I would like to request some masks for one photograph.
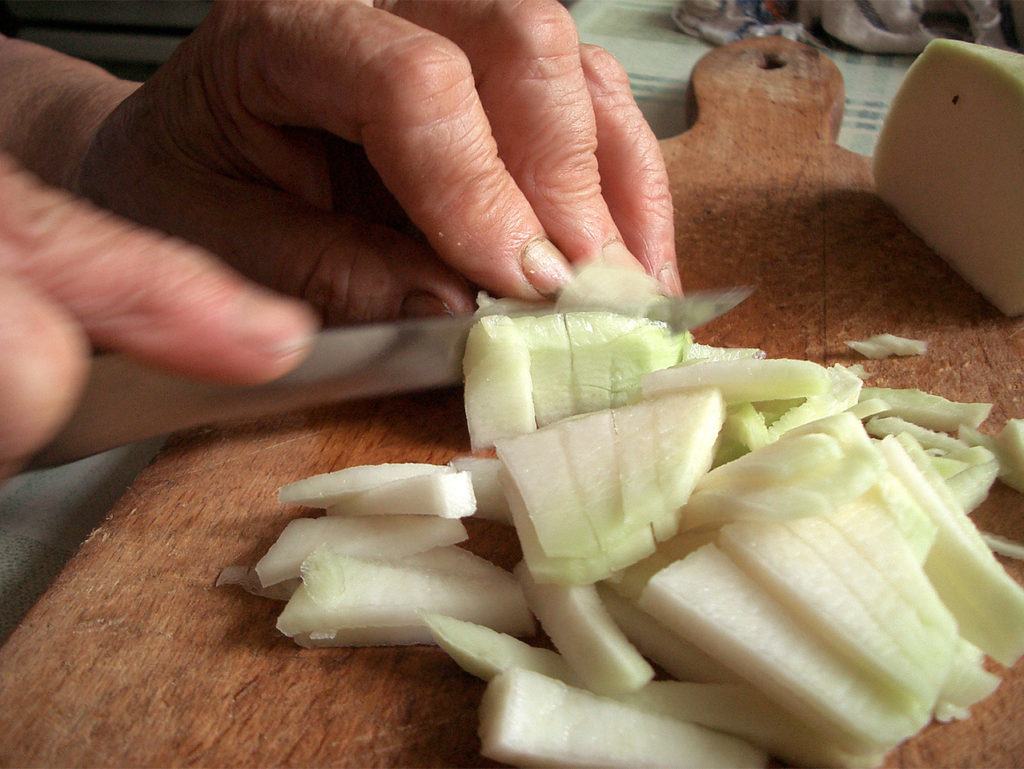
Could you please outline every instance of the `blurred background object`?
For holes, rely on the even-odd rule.
[[[0,4],[0,33],[31,41],[102,66],[121,78],[140,80],[148,78],[190,31],[203,20],[213,0],[3,0]]]

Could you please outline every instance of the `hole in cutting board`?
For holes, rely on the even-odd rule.
[[[758,64],[761,69],[770,70],[783,68],[787,63],[780,53],[769,52],[762,52]]]

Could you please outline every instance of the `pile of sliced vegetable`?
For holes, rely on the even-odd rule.
[[[1024,491],[1024,420],[1012,420],[995,434],[981,431],[991,406],[957,402],[919,391],[866,387],[855,368],[767,358],[757,350],[708,347],[645,317],[654,296],[647,280],[597,267],[583,270],[556,313],[533,316],[489,303],[469,339],[465,360],[465,400],[472,452],[443,465],[404,463],[349,467],[281,487],[279,502],[324,510],[321,516],[294,519],[253,569],[225,569],[221,580],[286,602],[276,626],[302,646],[437,643],[468,673],[488,681],[478,717],[482,754],[517,766],[764,766],[770,757],[796,765],[869,767],[934,720],[962,719],[1000,683],[985,658],[1010,666],[1024,653],[1024,591],[1005,571],[969,515],[998,481]],[[462,548],[468,515],[514,526],[524,558],[511,573]],[[873,343],[900,354],[925,350],[884,338]],[[578,308],[607,305],[612,285],[617,312]],[[538,641],[538,623],[551,645]]]

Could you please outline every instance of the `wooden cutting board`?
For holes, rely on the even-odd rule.
[[[394,461],[445,462],[469,449],[458,390],[341,405],[179,436],[145,471],[0,651],[0,763],[7,766],[487,766],[478,754],[475,710],[483,687],[434,648],[303,650],[275,632],[276,604],[213,585],[222,566],[253,563],[296,511],[275,504],[276,487],[297,478],[354,464]],[[761,347],[774,357],[790,356],[828,363],[860,363],[843,342],[885,331],[930,342],[928,355],[866,363],[879,386],[918,387],[956,399],[994,402],[992,424],[1024,414],[1024,320],[1006,320],[954,275],[874,197],[868,161],[834,145],[843,106],[842,78],[829,60],[812,49],[779,39],[758,39],[715,50],[701,61],[692,78],[698,117],[691,130],[662,144],[673,179],[682,274],[689,289],[753,283],[759,289],[743,306],[696,334],[703,343]],[[1005,672],[1005,683],[965,721],[928,730],[890,755],[890,766],[1024,766],[1024,664]],[[1024,540],[1024,498],[1000,487],[975,517],[986,530]],[[510,568],[519,556],[508,529],[481,522],[472,526],[472,548]],[[1006,562],[1014,577],[1024,579],[1020,564]]]

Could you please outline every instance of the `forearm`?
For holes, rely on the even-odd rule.
[[[19,163],[51,185],[73,190],[80,163],[98,127],[114,108],[139,85],[118,79],[97,66],[27,42],[0,36],[0,81],[4,84],[0,104],[0,149],[17,159]]]

